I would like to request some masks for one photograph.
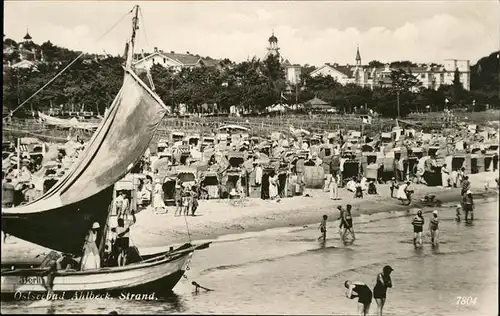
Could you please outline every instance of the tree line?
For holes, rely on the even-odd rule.
[[[312,66],[303,66],[300,81],[295,85],[286,84],[285,69],[278,56],[271,56],[265,60],[253,59],[237,63],[224,58],[216,67],[203,66],[192,68],[183,68],[179,71],[154,65],[150,70],[155,90],[165,103],[177,111],[180,104],[185,104],[189,112],[208,113],[227,113],[234,104],[249,113],[260,113],[273,104],[304,104],[315,96],[329,103],[342,113],[364,112],[370,109],[384,116],[393,117],[397,115],[398,99],[401,117],[413,111],[442,110],[445,106],[463,108],[476,111],[484,109],[487,103],[490,107],[500,107],[498,84],[499,80],[498,51],[480,60],[471,69],[471,91],[464,90],[457,72],[452,85],[445,85],[436,90],[419,87],[421,82],[404,66],[411,66],[411,62],[400,62],[400,68],[391,73],[392,86],[368,88],[350,84],[343,86],[330,77],[311,77]],[[123,78],[123,57],[84,55],[65,72],[23,107],[24,113],[72,104],[79,108],[84,105],[87,110],[102,113],[111,103],[121,86]],[[36,69],[4,68],[3,107],[11,110],[38,90],[76,57],[79,53],[46,42],[39,47],[43,50],[45,62],[37,65]],[[148,84],[146,73],[138,73]],[[372,65],[382,64],[373,60]]]

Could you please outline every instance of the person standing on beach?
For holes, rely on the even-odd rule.
[[[394,198],[394,190],[397,189],[398,189],[398,184],[395,177],[392,177],[391,181],[390,190],[391,194],[391,198]]]
[[[182,196],[182,204],[183,214],[184,216],[188,216],[189,214],[189,212],[192,207],[192,191],[190,186],[189,185],[185,185],[183,189]]]
[[[445,187],[450,187],[450,174],[447,167],[447,164],[444,164],[441,168],[442,186]]]
[[[198,199],[199,197],[199,191],[198,186],[196,183],[192,188],[192,193],[191,191],[192,197],[192,203],[191,212],[191,216],[195,216],[195,213],[199,205]]]
[[[346,293],[346,297],[350,299],[358,298],[358,313],[363,316],[368,315],[373,296],[371,289],[363,282],[346,280],[344,286],[348,289]]]
[[[342,238],[345,242],[345,238],[347,234],[349,231],[353,239],[353,241],[355,240],[355,236],[353,228],[353,223],[351,211],[352,207],[350,204],[347,204],[345,212],[342,214],[344,214],[343,223],[344,228],[344,232],[342,236]]]
[[[412,182],[408,181],[407,182],[401,185],[398,189],[397,197],[404,205],[404,201],[408,200],[408,205],[411,204],[411,194],[413,193],[412,191],[408,189],[410,185],[410,183]]]
[[[461,184],[461,195],[464,196],[464,195],[470,188],[470,186],[469,177],[465,175]]]
[[[422,236],[424,221],[421,210],[418,210],[417,214],[414,218],[412,222],[412,223],[414,230],[414,235],[413,242],[416,248],[417,244],[417,237],[418,239],[418,244],[422,246]]]
[[[327,215],[323,215],[322,219],[320,223],[319,227],[321,234],[321,236],[317,239],[319,240],[323,239],[323,242],[327,241],[326,240],[326,234],[327,228],[326,230],[327,220],[328,219]]]
[[[335,200],[339,199],[338,198],[338,176],[337,174],[333,174],[331,178],[330,187],[330,199]]]
[[[438,241],[439,235],[439,224],[438,211],[436,210],[434,210],[432,214],[432,217],[429,223],[429,229],[431,238],[431,242],[434,246],[438,244],[440,242]]]
[[[181,184],[179,180],[176,180],[174,197],[175,199],[175,204],[176,208],[174,214],[174,216],[178,216],[182,215],[182,188]]]
[[[467,190],[463,196],[462,200],[463,208],[465,212],[465,222],[468,223],[469,221],[469,214],[471,215],[470,222],[472,222],[474,218],[473,211],[474,207],[474,203],[472,193],[470,190]]]
[[[458,177],[458,173],[457,170],[452,170],[451,175],[451,180],[450,180],[452,187],[457,188]]]
[[[390,275],[393,270],[392,266],[387,265],[383,267],[383,272],[377,275],[376,284],[373,290],[373,296],[377,304],[377,311],[379,316],[382,316],[383,308],[385,304],[386,298],[387,288],[392,288],[392,281]]]

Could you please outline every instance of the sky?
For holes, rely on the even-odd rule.
[[[122,54],[131,29],[131,15],[126,15],[136,2],[141,8],[137,45],[137,51],[152,51],[155,46],[165,51],[185,52],[218,58],[228,58],[235,61],[241,61],[254,56],[262,59],[267,51],[268,39],[273,32],[278,39],[281,55],[292,63],[318,65],[329,63],[354,64],[357,44],[364,64],[374,59],[383,62],[406,60],[425,63],[430,62],[443,63],[444,59],[469,59],[473,64],[480,58],[498,50],[500,46],[500,2],[495,0],[445,1],[392,1],[239,1],[155,1],[145,2],[105,1],[101,2],[81,1],[4,1],[4,35],[17,41],[21,40],[27,29],[35,42],[39,44],[48,40],[59,46],[96,53]]]

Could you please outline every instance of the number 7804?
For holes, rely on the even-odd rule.
[[[478,299],[477,297],[469,296],[457,296],[456,299],[456,303],[457,305],[468,306],[472,306],[476,305]]]

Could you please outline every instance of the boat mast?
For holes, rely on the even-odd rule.
[[[134,16],[132,19],[132,30],[131,37],[129,43],[127,43],[127,52],[126,61],[125,65],[127,69],[130,69],[132,64],[133,58],[134,46],[135,42],[136,32],[138,29],[138,13],[139,7],[140,6],[136,5],[133,10],[134,12]]]

